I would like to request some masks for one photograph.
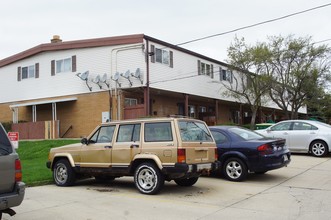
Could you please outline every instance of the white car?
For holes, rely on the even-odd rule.
[[[325,156],[330,152],[331,146],[331,125],[316,121],[304,120],[288,120],[277,123],[271,126],[266,129],[260,130],[255,131],[267,137],[278,138],[282,138],[286,139],[286,144],[292,152],[305,153],[309,153],[316,157],[320,157]]]

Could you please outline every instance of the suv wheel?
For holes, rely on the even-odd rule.
[[[72,168],[69,162],[65,159],[61,159],[55,163],[53,173],[53,178],[57,186],[69,186],[74,184],[76,177],[75,173]]]
[[[146,194],[154,194],[158,193],[163,186],[164,184],[164,178],[161,172],[160,171],[154,164],[150,163],[141,163],[136,169],[134,175],[134,181],[137,188],[141,193]]]
[[[178,179],[173,180],[175,181],[177,185],[181,186],[185,186],[186,187],[194,185],[197,181],[198,181],[199,177],[190,177],[192,178]]]
[[[233,181],[240,181],[244,180],[247,176],[248,172],[247,168],[243,161],[238,158],[229,158],[224,164],[222,169],[223,173],[228,180]]]

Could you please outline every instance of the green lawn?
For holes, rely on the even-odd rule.
[[[19,141],[19,147],[17,150],[22,164],[23,180],[28,186],[32,186],[46,184],[52,182],[52,172],[46,167],[46,163],[48,159],[48,153],[51,148],[79,142],[79,140],[44,140],[40,141]]]

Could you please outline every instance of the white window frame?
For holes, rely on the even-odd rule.
[[[166,65],[169,66],[170,66],[170,52],[171,51],[162,49],[156,48],[155,49],[155,62],[161,63]]]
[[[22,67],[22,74],[21,78],[22,80],[31,78],[35,78],[35,65],[29,65],[31,66],[26,66]],[[25,70],[27,71],[25,76],[25,74],[24,74]]]
[[[203,63],[205,62],[200,62],[200,75],[206,75],[212,77],[212,69],[211,71],[212,66],[211,64]]]
[[[233,72],[230,70],[226,70],[221,68],[220,71],[221,69],[220,74],[220,81],[227,81],[231,83],[233,82]],[[224,77],[225,75],[225,79]]]
[[[58,60],[55,61],[56,70],[56,73],[69,72],[73,71],[72,70],[72,58],[70,58],[72,57]]]
[[[133,98],[125,98],[125,106],[134,106],[138,104],[138,100]]]

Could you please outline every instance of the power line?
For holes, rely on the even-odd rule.
[[[326,4],[312,8],[305,10],[297,12],[287,15],[273,19],[268,20],[250,25],[234,29],[234,30],[227,31],[222,33],[212,35],[200,38],[199,38],[185,42],[175,45],[178,46],[191,43],[194,42],[199,41],[218,36],[224,35],[235,32],[241,30],[250,28],[264,24],[269,23],[280,20],[290,17],[300,14],[315,10],[326,7],[331,5],[331,3],[327,3],[329,4]],[[329,40],[331,40],[330,38]]]

